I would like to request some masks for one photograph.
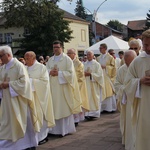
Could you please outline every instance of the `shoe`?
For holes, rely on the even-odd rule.
[[[47,142],[48,141],[48,137],[46,137],[46,138],[39,142],[38,145],[41,145]]]
[[[78,122],[75,122],[75,127],[79,126],[78,125]]]
[[[24,150],[36,150],[36,147],[31,147],[26,149]]]

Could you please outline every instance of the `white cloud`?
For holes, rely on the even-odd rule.
[[[97,13],[98,21],[101,23],[105,24],[109,22],[111,20],[118,20],[118,21],[127,25],[127,22],[133,20],[139,20],[146,19],[146,15],[150,9],[150,1],[148,0],[142,0],[144,1],[138,0],[107,0],[106,2],[102,4]],[[73,14],[74,14],[74,10],[76,7],[76,1],[78,0],[72,0],[74,1],[70,4],[67,0],[61,0],[60,3],[58,3],[60,7],[61,8]],[[87,8],[93,13],[96,8],[97,10],[98,6],[105,0],[83,0],[84,6],[85,7]]]

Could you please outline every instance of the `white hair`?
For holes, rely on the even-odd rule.
[[[13,57],[12,50],[10,46],[6,45],[4,46],[0,46],[0,52],[4,52],[6,54],[11,54],[9,55]]]
[[[94,54],[94,52],[90,50],[86,51],[86,54],[91,53],[93,56]]]

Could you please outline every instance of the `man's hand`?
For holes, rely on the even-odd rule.
[[[150,86],[150,77],[146,76],[140,79],[140,84],[144,84],[145,85]]]
[[[90,76],[92,74],[88,72],[84,72],[85,77],[86,76]]]
[[[106,66],[101,65],[102,70],[103,69],[106,69]]]
[[[58,76],[58,70],[56,69],[54,69],[50,71],[50,75],[53,76]]]
[[[2,83],[1,82],[0,87],[1,89],[5,89],[9,87],[9,82],[6,81]]]

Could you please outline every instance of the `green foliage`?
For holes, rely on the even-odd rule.
[[[25,33],[24,36],[25,37],[21,42],[21,47],[22,47],[28,50],[32,50],[38,52],[38,53],[42,53],[46,55],[50,53],[52,53],[52,44],[54,40],[59,40],[63,42],[68,42],[74,37],[70,37],[72,32],[69,27],[69,22],[63,19],[64,12],[59,9],[57,5],[55,5],[52,1],[42,0],[4,0],[3,4],[4,10],[4,16],[7,20],[5,24],[6,27],[22,27],[27,28],[30,32],[30,34],[26,35]]]
[[[86,14],[84,6],[83,8],[82,0],[77,0],[76,5],[75,11],[75,15],[83,19],[86,19]]]
[[[108,26],[112,28],[121,32],[123,31],[123,25],[117,20],[110,20],[107,24]]]
[[[146,23],[146,29],[149,29],[150,27],[150,14],[148,12],[147,15],[146,20],[147,18]],[[149,11],[150,13],[150,10]]]

